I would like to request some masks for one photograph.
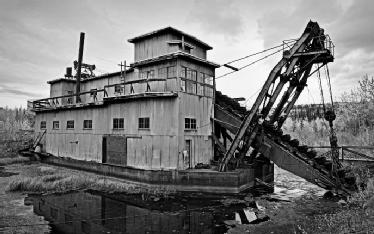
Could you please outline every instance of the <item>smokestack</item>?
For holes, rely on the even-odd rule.
[[[80,95],[80,90],[81,72],[81,67],[83,58],[83,54],[84,44],[85,33],[81,32],[80,35],[79,50],[78,59],[77,72],[76,95],[76,101],[77,103],[80,102],[79,93]]]
[[[72,67],[66,67],[66,72],[65,77],[67,78],[71,78],[72,76]]]

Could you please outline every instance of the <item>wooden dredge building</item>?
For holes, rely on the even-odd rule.
[[[254,186],[254,168],[240,169],[229,172],[219,172],[213,169],[193,169],[198,165],[210,164],[214,158],[215,148],[214,138],[215,98],[215,70],[219,65],[207,60],[207,51],[213,49],[209,45],[193,36],[171,27],[167,27],[127,40],[134,45],[134,62],[125,71],[96,76],[88,76],[79,81],[67,71],[65,77],[47,81],[50,86],[50,97],[32,102],[32,110],[36,113],[35,132],[41,140],[41,151],[48,156],[50,162],[113,175],[141,182],[147,185],[163,184],[182,191],[237,192]],[[272,165],[267,164],[266,174],[272,176]],[[76,94],[77,84],[79,89]]]

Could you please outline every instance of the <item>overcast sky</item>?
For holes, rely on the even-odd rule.
[[[79,35],[81,31],[86,32],[84,62],[97,65],[98,74],[120,70],[117,64],[123,59],[133,63],[133,44],[126,42],[129,38],[170,25],[191,34],[213,46],[213,50],[208,52],[208,59],[220,64],[251,53],[280,44],[283,40],[299,37],[310,19],[319,23],[335,42],[335,61],[329,66],[333,85],[333,95],[338,98],[343,91],[348,91],[356,85],[358,80],[365,74],[372,76],[374,68],[374,0],[273,0],[251,0],[235,1],[223,0],[187,1],[171,0],[145,1],[141,0],[133,1],[90,1],[86,0],[72,1],[50,0],[41,1],[33,0],[0,0],[0,106],[26,106],[26,100],[49,97],[49,86],[46,81],[64,76],[65,67],[72,66],[73,61],[77,59]],[[217,80],[217,89],[233,97],[242,97],[254,99],[254,95],[266,79],[271,69],[281,56],[277,56],[221,79]],[[305,91],[299,102],[319,103],[320,98],[316,84],[316,77],[311,77],[309,89]],[[217,76],[229,71],[225,68],[220,68],[215,71]],[[237,66],[252,62],[247,60]]]

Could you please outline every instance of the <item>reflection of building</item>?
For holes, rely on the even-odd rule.
[[[177,212],[170,212],[148,209],[105,197],[86,193],[73,193],[71,194],[65,194],[61,196],[54,195],[34,198],[34,212],[39,215],[44,216],[52,225],[53,231],[64,233],[161,233],[214,233],[219,227],[214,226],[214,218],[212,213],[208,211],[202,213],[201,211]]]
[[[94,170],[151,184],[170,184],[179,185],[172,189],[188,191],[227,192],[239,192],[254,185],[254,170],[248,168],[226,173],[211,170],[207,172],[191,170],[197,165],[207,165],[214,159],[213,122],[215,115],[215,69],[218,65],[207,60],[207,53],[212,47],[193,36],[171,27],[167,27],[129,40],[134,46],[134,62],[127,71],[85,78],[81,81],[70,75],[50,81],[50,98],[32,101],[32,109],[36,114],[35,130],[39,136],[44,136],[42,143],[44,152],[55,156],[72,158],[80,161],[65,160],[63,164],[89,170]],[[80,86],[80,93],[75,91]]]
[[[4,121],[0,121],[0,131],[4,131],[5,129],[5,125]]]

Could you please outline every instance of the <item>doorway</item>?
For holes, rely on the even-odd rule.
[[[118,136],[108,135],[109,136],[104,136],[102,140],[102,162],[105,163],[117,165],[126,166],[127,164],[127,152],[126,137],[122,136]]]
[[[185,168],[192,168],[192,140],[188,139],[190,140],[185,140],[185,144],[184,157],[184,164]]]

